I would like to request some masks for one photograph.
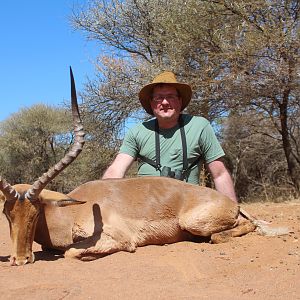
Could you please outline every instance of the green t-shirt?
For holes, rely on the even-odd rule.
[[[208,163],[213,161],[225,155],[223,150],[216,137],[213,129],[207,119],[201,117],[182,114],[184,129],[186,137],[188,165],[192,164],[200,155],[200,162],[190,170],[186,181],[195,184],[199,184],[199,171],[203,162]],[[155,118],[132,127],[125,136],[122,144],[119,153],[125,153],[135,158],[139,155],[155,161],[156,157],[155,138]],[[161,167],[166,166],[170,167],[172,171],[183,168],[183,158],[182,143],[179,125],[169,129],[159,129],[160,149],[160,156]],[[139,163],[138,176],[160,176],[160,171],[156,171],[154,167],[143,161]]]

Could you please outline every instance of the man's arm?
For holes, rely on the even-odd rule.
[[[207,164],[206,165],[206,166],[208,170],[211,175],[215,185],[216,190],[227,196],[233,200],[233,201],[238,202],[235,192],[233,182],[231,176],[222,161],[217,159],[217,160],[211,162]]]
[[[104,173],[104,176],[103,174],[102,179],[115,178],[123,178],[135,159],[131,156],[127,154],[123,153],[119,153],[116,157],[112,163]]]

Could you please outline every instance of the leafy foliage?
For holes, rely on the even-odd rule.
[[[139,88],[146,83],[150,82],[154,75],[163,70],[173,70],[177,75],[178,79],[190,83],[194,91],[193,100],[187,109],[191,113],[204,116],[219,126],[226,123],[221,121],[236,113],[240,120],[245,114],[258,117],[252,119],[257,131],[248,140],[256,150],[251,154],[260,156],[266,137],[280,153],[281,177],[289,176],[291,185],[298,193],[300,189],[299,122],[299,53],[300,49],[299,28],[300,1],[294,0],[260,0],[242,1],[225,0],[203,1],[189,0],[185,1],[173,0],[152,1],[140,0],[94,0],[86,7],[74,12],[72,18],[73,27],[83,31],[88,39],[97,41],[102,48],[109,50],[109,54],[103,52],[96,63],[97,77],[93,90],[87,87],[84,97],[86,107],[101,107],[100,116],[113,116],[110,129],[121,132],[128,117],[145,117],[140,111],[137,95]],[[252,181],[262,182],[262,176],[249,172]],[[222,139],[231,153],[236,153],[229,145],[226,134]],[[237,126],[246,126],[242,131],[248,131],[249,118],[246,123],[242,121]],[[272,166],[276,155],[267,157]],[[241,140],[240,133],[237,129],[235,139]],[[127,106],[121,106],[122,98]],[[232,157],[232,166],[237,157]],[[249,163],[258,160],[253,158]],[[242,195],[244,191],[237,191]],[[257,163],[258,168],[263,167]],[[94,113],[90,108],[89,113]]]
[[[73,136],[72,119],[69,110],[61,109],[41,104],[21,110],[0,124],[0,159],[1,175],[8,180],[11,184],[22,183],[27,183],[32,184],[36,179],[53,166],[65,155],[73,141]],[[81,183],[88,180],[94,179],[96,175],[96,170],[101,170],[101,161],[97,161],[97,152],[93,150],[88,151],[87,155],[82,154],[79,158],[50,183],[47,188],[66,192],[69,191]],[[91,146],[87,145],[87,151]]]
[[[267,199],[291,194],[296,195],[300,190],[300,106],[299,95],[300,67],[299,60],[300,52],[299,23],[300,0],[253,0],[249,1],[217,0],[159,0],[92,0],[74,10],[71,19],[72,26],[85,34],[86,38],[98,42],[99,54],[95,62],[95,77],[88,80],[82,93],[83,103],[81,108],[87,139],[83,154],[52,183],[57,189],[68,190],[82,182],[98,178],[116,153],[128,122],[148,118],[141,108],[137,95],[141,87],[151,81],[155,75],[164,70],[172,70],[180,81],[189,82],[194,90],[193,99],[187,109],[189,113],[206,117],[213,123],[227,153],[227,164],[232,171],[238,195],[244,199],[262,195]],[[66,112],[49,107],[37,106],[17,113],[1,124],[0,145],[0,158],[1,174],[12,182],[32,182],[64,155],[72,140],[71,120],[66,117]]]

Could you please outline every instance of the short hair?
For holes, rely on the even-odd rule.
[[[181,97],[179,90],[172,85],[173,84],[167,83],[158,83],[154,86],[153,87],[151,91],[151,100],[153,97],[153,90],[158,87],[159,88],[161,88],[165,86],[169,86],[174,87],[177,93],[177,96],[180,97]]]

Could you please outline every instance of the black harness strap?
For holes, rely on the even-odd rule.
[[[156,153],[156,157],[155,161],[146,157],[142,156],[139,153],[137,156],[138,158],[147,163],[156,169],[157,172],[159,170],[161,173],[160,155],[160,147],[159,132],[159,128],[157,118],[155,121],[155,143]]]
[[[138,153],[137,158],[138,158],[145,162],[146,163],[147,163],[153,167],[157,170],[159,170],[161,173],[161,165],[159,164],[156,163],[158,162],[155,162],[152,160],[146,157],[142,156],[139,154]]]
[[[183,120],[182,115],[180,115],[179,120],[179,124],[181,136],[182,145],[183,159],[183,172],[186,173],[186,171],[188,168],[187,151],[187,148],[186,137],[184,129],[184,124]]]
[[[183,169],[182,174],[184,175],[184,179],[188,174],[188,171],[194,167],[196,165],[197,165],[200,160],[200,156],[189,166],[188,167],[187,152],[187,148],[186,137],[184,129],[184,124],[183,120],[182,115],[180,115],[179,120],[179,125],[181,137],[182,144],[183,160]],[[159,132],[159,128],[157,118],[155,121],[155,139],[156,155],[156,159],[155,161],[146,157],[142,156],[139,153],[137,156],[138,158],[152,166],[157,170],[161,172],[160,155],[160,147]]]
[[[155,139],[156,155],[156,170],[160,170],[161,172],[160,155],[160,145],[159,132],[159,128],[157,118],[155,121]]]

